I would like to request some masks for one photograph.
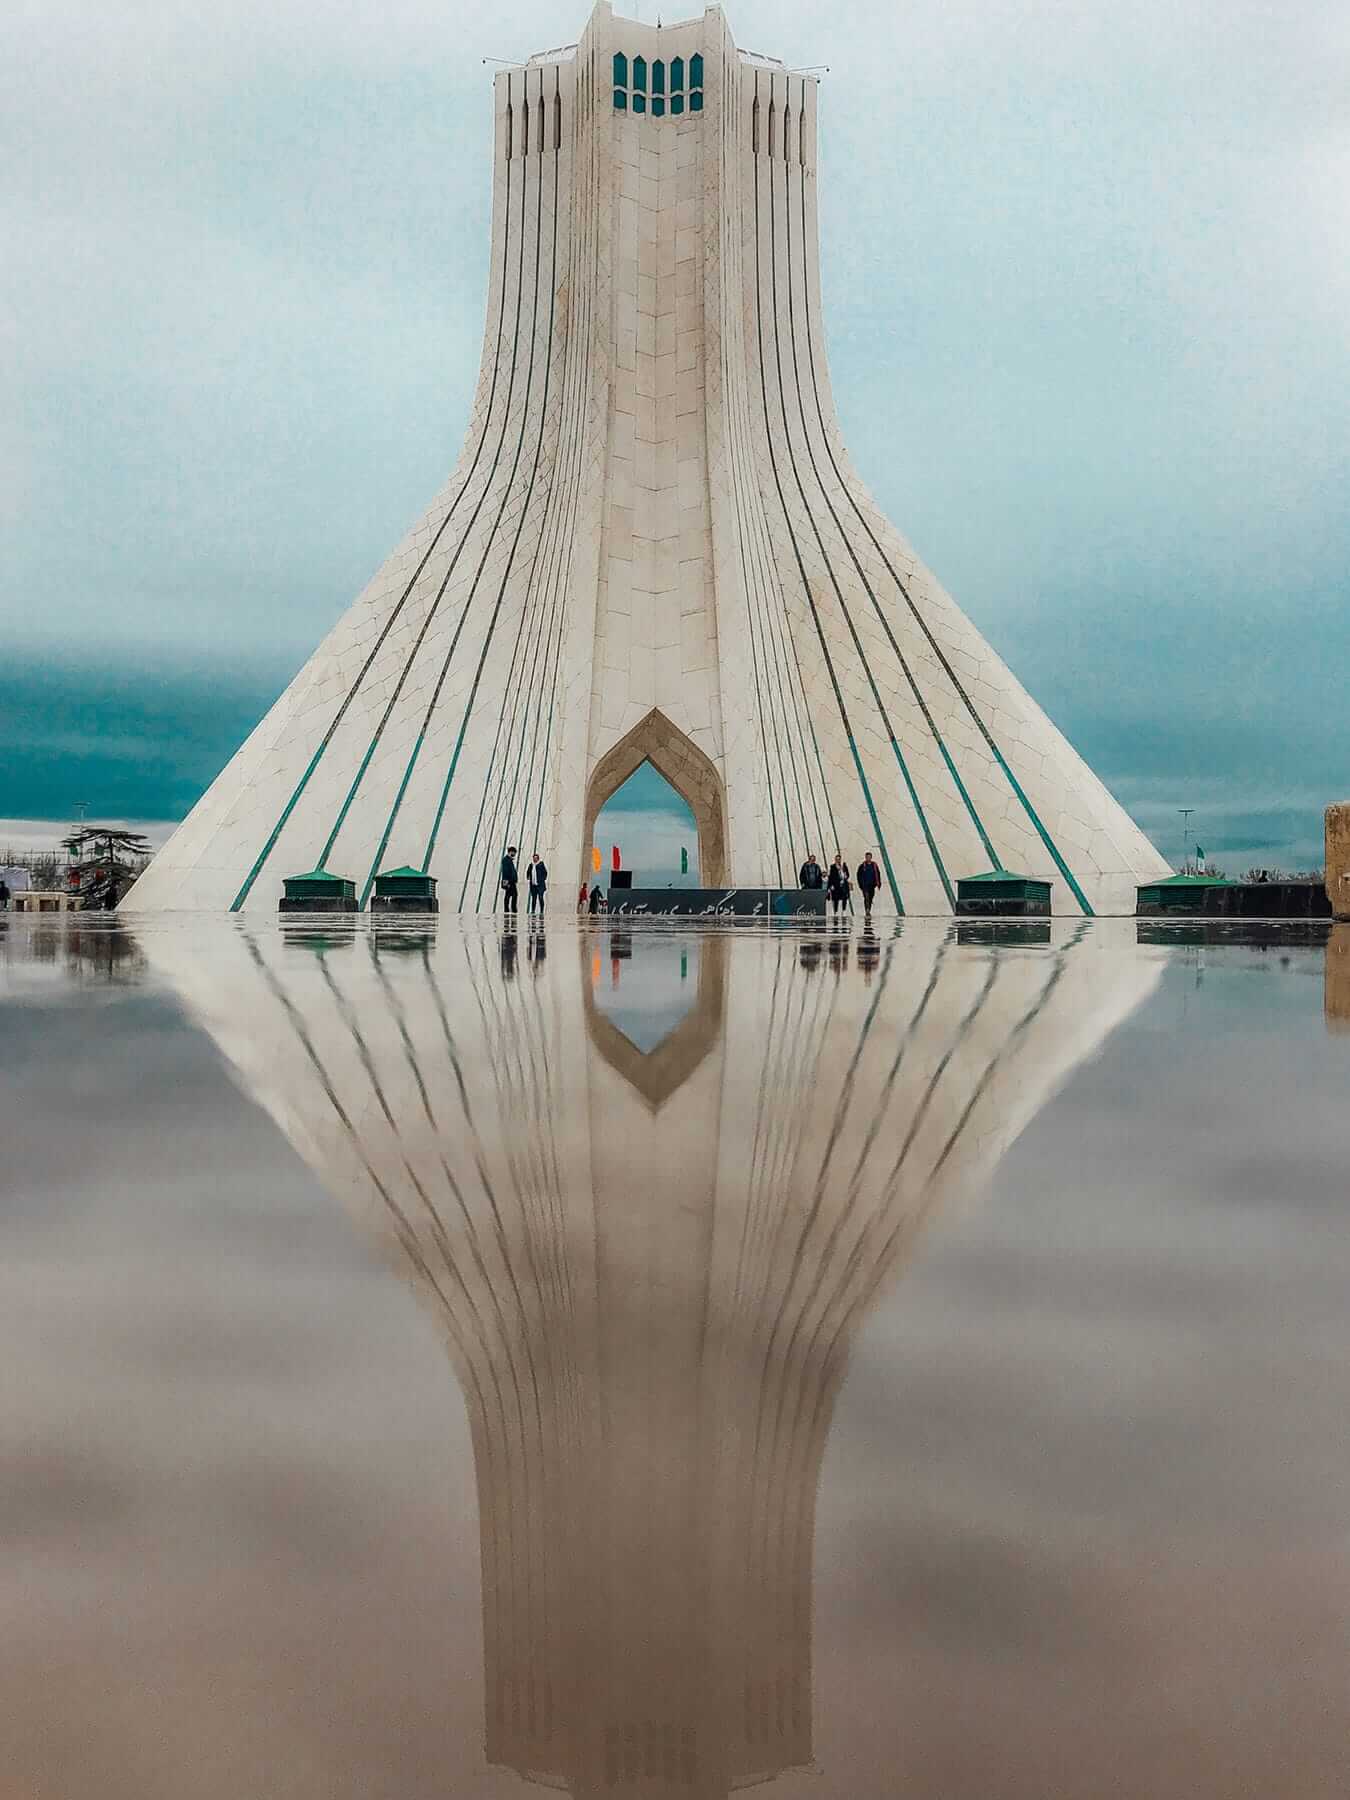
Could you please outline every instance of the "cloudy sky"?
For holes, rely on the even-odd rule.
[[[821,194],[826,308],[837,397],[858,462],[888,512],[1166,853],[1178,851],[1176,807],[1191,804],[1205,845],[1230,865],[1319,859],[1321,806],[1350,791],[1343,687],[1350,637],[1350,251],[1350,13],[1341,0],[904,0],[840,0],[833,6],[738,0],[728,9],[739,42],[799,65],[823,63]],[[585,7],[521,0],[490,8],[409,0],[332,7],[310,0],[9,1],[0,30],[0,335],[6,403],[0,410],[0,816],[64,822],[81,800],[98,816],[178,818],[435,491],[455,456],[476,370],[486,274],[490,81],[482,56],[518,57],[577,36]]]

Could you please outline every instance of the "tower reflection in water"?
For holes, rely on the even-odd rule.
[[[979,1184],[1056,1087],[1152,989],[1159,964],[1122,951],[1108,928],[1064,924],[1049,941],[962,942],[949,926],[909,923],[887,938],[759,929],[741,933],[596,930],[502,933],[254,935],[243,929],[202,957],[171,933],[151,951],[301,1154],[387,1248],[442,1325],[469,1412],[480,1503],[487,1761],[573,1795],[718,1796],[812,1761],[812,1549],[817,1485],[833,1407],[856,1332],[936,1207]]]

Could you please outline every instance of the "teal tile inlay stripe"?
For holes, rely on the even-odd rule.
[[[535,279],[533,288],[530,348],[518,440],[497,516],[484,548],[405,770],[362,892],[361,903],[364,908],[395,825],[410,780],[417,763],[490,554],[511,499],[528,426],[538,334],[539,298],[543,204],[541,191],[536,189]],[[545,379],[538,411],[538,438],[535,457],[502,582],[493,611],[455,751],[457,761],[467,722],[526,518],[546,428],[556,289],[550,284],[549,352],[545,365]],[[422,870],[427,870],[445,799],[444,793]],[[554,258],[556,263],[556,210],[552,233]]]
[[[359,905],[362,910],[366,907],[371,889],[382,865],[391,835],[411,778],[426,737],[426,721],[416,735],[412,752],[405,767],[378,846],[361,893]]]
[[[808,830],[798,765],[792,751],[781,643],[772,620],[772,583],[767,580],[762,550],[753,528],[755,519],[746,496],[745,461],[749,453],[748,426],[734,397],[726,410],[737,539],[746,596],[747,628],[754,659],[757,640],[760,669],[756,668],[756,693],[765,748],[766,778],[779,882],[786,887],[796,885],[798,862]],[[768,731],[773,733],[786,833],[789,846],[786,875],[773,804],[772,784],[768,766]],[[730,345],[722,334],[723,396],[743,394],[743,382],[734,381],[729,370]],[[795,845],[786,770],[791,771],[802,835]],[[804,758],[805,746],[797,716],[798,736]],[[727,135],[728,121],[723,118],[723,137]],[[788,745],[785,765],[783,745]]]
[[[571,590],[571,573],[576,523],[584,484],[585,400],[591,373],[589,353],[594,282],[588,280],[579,284],[586,297],[586,310],[578,339],[576,412],[577,420],[576,456],[568,526],[564,534],[566,560],[557,589],[557,638],[553,653],[552,681],[545,716],[545,738],[543,754],[538,764],[538,793],[533,837],[539,839],[557,698],[568,597]],[[582,266],[577,259],[584,258],[587,269],[593,266],[596,253],[595,174],[593,163],[587,169],[590,205],[585,213],[586,232],[577,249],[574,269]],[[486,864],[482,872],[477,904],[482,902],[482,880],[486,873]],[[523,812],[528,813],[529,799],[527,786]]]
[[[493,776],[501,748],[514,732],[518,743],[516,765],[506,811],[510,817],[524,751],[525,731],[516,729],[528,710],[528,695],[535,690],[541,646],[545,635],[545,611],[551,601],[534,599],[541,586],[546,594],[549,588],[548,566],[556,550],[559,520],[552,507],[558,479],[570,443],[551,465],[540,532],[526,583],[507,684],[510,705],[500,712],[491,755],[483,781],[477,818],[464,869],[457,909],[462,912],[469,882],[477,862],[479,844]],[[556,290],[556,222],[558,215],[558,169],[555,161],[554,206],[554,235],[551,282]],[[528,679],[517,681],[517,668],[523,668],[522,644],[530,663]],[[501,792],[499,788],[492,809],[492,823],[495,827],[500,813]],[[486,860],[480,868],[479,906],[487,869]],[[564,359],[573,339],[570,331],[564,334]],[[567,411],[568,393],[564,389],[563,416],[573,417]],[[552,310],[550,316],[550,356],[552,352]],[[542,585],[537,580],[542,562],[544,569]],[[547,623],[551,637],[552,614],[550,610]],[[572,368],[565,365],[565,374],[571,376]],[[574,248],[569,240],[569,257]],[[533,655],[528,647],[533,638]],[[574,422],[572,440],[577,436]]]
[[[517,278],[516,329],[513,345],[511,369],[501,431],[483,491],[432,602],[330,834],[327,849],[331,849],[433,623],[450,582],[492,488],[506,438],[515,387],[520,329],[523,322],[523,286],[528,170],[522,174]],[[418,734],[388,818],[378,850],[359,900],[363,910],[381,864],[430,720],[430,709]],[[452,641],[452,651],[464,627],[481,572],[509,501],[516,463],[512,465],[474,581],[465,600]],[[537,321],[539,264],[538,246],[541,230],[542,207],[536,190],[535,280],[531,303],[532,351],[522,407],[521,440],[528,416],[533,366],[533,332]]]
[[[950,908],[955,912],[955,894],[919,796],[842,591],[834,566],[807,496],[798,465],[795,436],[789,428],[780,354],[779,371],[785,434],[798,490],[847,628],[879,714]],[[802,434],[815,479],[837,528],[839,524],[819,476],[807,423],[800,374],[796,312],[792,282],[793,260],[789,190],[790,169],[784,164],[785,259],[788,296],[788,329],[792,352],[792,362]],[[775,320],[780,316],[778,307],[775,210],[770,206],[770,246]],[[769,178],[772,185],[772,159],[769,161]],[[775,325],[776,344],[781,342]],[[809,330],[809,304],[806,309]]]
[[[737,539],[745,598],[747,636],[751,653],[755,703],[764,758],[766,795],[768,803],[775,865],[780,886],[795,879],[795,874],[785,878],[782,843],[779,833],[769,746],[772,735],[787,838],[791,841],[792,825],[779,722],[774,713],[769,671],[768,634],[765,623],[763,597],[747,549],[743,496],[738,490],[736,503]],[[740,491],[739,457],[734,452],[730,458],[733,486]],[[784,714],[781,685],[778,692],[780,717]],[[789,851],[789,866],[795,871],[795,863]],[[723,394],[730,385],[723,379]],[[800,809],[800,789],[798,781],[798,804]],[[723,339],[723,359],[725,364],[725,343]],[[789,750],[788,764],[793,764]]]
[[[993,869],[1001,867],[1001,861],[968,792],[951,755],[852,544],[842,526],[817,464],[802,406],[803,430],[814,473],[830,515],[902,670],[913,697],[932,736],[960,798],[980,838]],[[799,244],[808,358],[816,414],[826,452],[839,479],[821,400],[816,365],[811,306],[805,174],[800,168],[796,174],[801,199]],[[791,227],[790,172],[785,166],[785,208],[790,242]],[[954,897],[944,869],[943,883],[954,910]],[[798,369],[799,403],[802,398]]]
[[[847,734],[849,746],[875,832],[887,879],[892,891],[898,914],[903,916],[905,911],[898,883],[892,868],[885,840],[855,740],[850,729]]]
[[[503,269],[493,370],[483,427],[468,474],[426,551],[386,621],[353,684],[345,696],[298,783],[228,910],[235,913],[241,909],[320,761],[456,511],[474,477],[488,433],[501,362],[507,284],[506,271],[509,240],[511,170],[508,165],[503,231]]]
[[[768,539],[767,519],[762,512],[756,515],[763,534],[760,538],[760,553],[768,587],[765,604],[771,609],[775,596],[779,602],[776,637],[782,673],[782,687],[791,697],[798,738],[806,759],[806,734],[809,729],[812,758],[807,759],[807,784],[816,826],[816,838],[824,855],[827,842],[838,843],[838,832],[813,713],[807,699],[800,658],[789,615],[786,594],[778,574],[774,551]],[[813,759],[830,829],[827,841],[810,772],[810,761]],[[749,441],[753,428],[747,415],[744,424],[743,451],[753,467],[753,454]],[[761,388],[767,426],[767,386],[761,378]],[[808,843],[797,847],[800,852],[815,846]],[[762,321],[759,326],[761,345],[761,374],[762,378]],[[790,653],[792,672],[787,671]],[[805,717],[806,731],[801,723]]]
[[[479,866],[475,908],[481,908],[489,872],[494,871],[493,911],[499,898],[494,861],[496,846],[512,843],[547,848],[552,855],[554,846],[539,846],[539,830],[563,633],[566,622],[566,602],[570,587],[571,554],[582,479],[586,410],[582,402],[589,371],[589,336],[592,284],[585,281],[586,311],[580,321],[569,323],[567,379],[562,412],[571,421],[571,435],[566,447],[566,499],[556,510],[538,611],[539,625],[528,691],[521,696],[519,711],[521,726],[509,791],[494,800],[488,843]],[[529,832],[530,788],[538,774],[539,798],[533,832]],[[573,291],[577,290],[578,248],[575,240],[571,247]],[[471,856],[459,902],[462,911],[475,858]],[[540,731],[547,726],[543,760],[540,764]],[[529,722],[531,692],[534,696],[533,721]],[[519,828],[515,821],[518,796],[520,800]],[[553,689],[546,703],[545,685]]]
[[[903,902],[851,727],[842,691],[817,610],[779,477],[773,430],[769,427],[767,390],[763,338],[763,278],[760,264],[759,203],[759,173],[757,167],[755,181],[756,264],[756,309],[761,385],[771,469],[782,513],[841,719],[867,808],[875,830],[885,872],[898,914],[904,915]],[[781,351],[774,333],[778,360],[780,400],[784,407],[784,429],[787,436],[785,400],[781,376]]]
[[[793,775],[802,833],[790,859],[789,879],[795,881],[799,855],[818,844],[823,854],[827,840],[821,818],[818,791],[811,774],[812,756],[808,754],[806,726],[809,730],[817,778],[831,821],[830,841],[838,842],[813,716],[805,700],[800,661],[788,614],[787,602],[768,535],[768,526],[757,483],[749,484],[746,473],[755,467],[748,385],[742,369],[724,379],[724,393],[734,396],[729,414],[739,453],[731,457],[732,475],[740,490],[740,508],[749,515],[750,549],[761,576],[759,600],[767,638],[772,647],[784,739],[790,743],[794,727],[805,770],[807,792],[816,830],[811,831],[802,797],[800,764],[789,748],[788,759]],[[735,166],[735,118],[732,108],[721,109],[722,134],[728,166]],[[722,339],[723,365],[729,371],[731,345],[725,333]],[[729,227],[735,234],[738,259],[741,254],[739,219],[733,218]],[[796,678],[789,672],[789,652]],[[749,487],[754,500],[746,498]]]
[[[881,825],[849,721],[843,697],[791,522],[784,502],[773,443],[773,430],[767,432],[775,481],[794,552],[836,698],[888,880],[898,913],[905,912]],[[776,227],[771,203],[770,208],[770,290],[774,320],[774,341],[779,397],[788,456],[801,498],[841,609],[874,698],[893,743],[894,736],[848,612],[830,561],[806,500],[788,422],[778,317],[776,269]],[[756,231],[757,299],[762,324],[762,275],[759,269],[759,235]],[[762,162],[756,164],[755,183],[757,225]],[[765,378],[761,341],[761,381]]]
[[[528,484],[521,504],[520,515],[462,716],[458,733],[421,866],[425,872],[429,867],[486,663],[526,520],[548,424],[547,401],[552,369],[552,345],[557,285],[553,282],[550,290],[549,350],[539,416],[539,434]],[[552,247],[556,266],[556,213]],[[517,451],[517,462],[523,446],[524,428],[522,421],[522,439]],[[531,354],[531,377],[534,358],[534,339],[532,335]]]
[[[483,781],[477,818],[464,869],[457,910],[462,911],[467,888],[477,863],[479,842],[499,756],[508,745],[504,761],[509,759],[509,745],[514,737],[517,744],[516,768],[512,778],[511,797],[506,809],[508,818],[514,799],[528,728],[520,729],[522,718],[528,711],[528,696],[536,690],[541,648],[545,634],[545,612],[551,602],[546,598],[535,601],[540,563],[544,563],[542,587],[546,595],[549,587],[548,563],[557,535],[557,522],[553,510],[553,498],[563,457],[559,455],[553,461],[544,508],[544,520],[527,579],[506,685],[508,703],[499,714],[491,753]],[[490,820],[495,827],[501,808],[502,793],[499,783]],[[479,904],[486,870],[486,864],[480,870]],[[551,613],[547,625],[551,635]]]
[[[565,633],[577,518],[585,483],[586,397],[591,376],[590,335],[595,282],[581,279],[580,271],[594,267],[595,245],[594,169],[587,166],[589,204],[584,215],[584,229],[574,237],[572,248],[573,291],[584,293],[586,311],[569,331],[569,350],[576,343],[569,368],[572,437],[569,445],[568,492],[565,507],[559,507],[551,573],[546,586],[550,596],[547,615],[541,622],[540,642],[543,650],[543,676],[537,690],[528,759],[525,763],[523,741],[506,809],[494,808],[492,845],[526,841],[539,846]],[[475,907],[481,907],[493,853],[489,846],[480,867]],[[537,783],[534,825],[530,829],[531,788]],[[518,793],[520,797],[519,836],[514,819]],[[494,879],[493,911],[500,893]],[[462,910],[468,885],[459,898]],[[541,846],[555,853],[555,845]],[[524,767],[523,787],[518,778]]]
[[[527,774],[522,807],[522,826],[529,815],[530,788],[537,776],[538,790],[532,835],[522,829],[521,836],[531,835],[533,843],[539,842],[555,712],[571,578],[572,550],[584,476],[582,453],[584,446],[584,395],[590,360],[584,348],[578,350],[577,360],[581,368],[574,408],[578,421],[567,525],[559,527],[559,553],[553,581],[553,598],[546,626],[545,677],[550,683],[547,704],[541,687],[536,713],[530,770]],[[476,906],[481,906],[487,868],[486,861],[481,871]],[[589,311],[583,325],[582,345],[589,343]],[[543,753],[538,752],[538,735],[541,723],[544,729]],[[507,841],[511,830],[508,812]]]
[[[765,702],[764,685],[761,681],[756,624],[747,605],[747,630],[752,656],[752,674],[755,692],[755,703],[763,752],[766,788],[774,850],[774,858],[779,884],[783,884],[783,865],[769,752],[769,741],[771,732],[778,752],[779,784],[786,807],[786,792],[781,754],[776,728]]]
[[[534,843],[539,843],[557,705],[558,688],[567,622],[567,605],[571,590],[572,558],[585,475],[583,456],[585,439],[584,398],[590,375],[589,351],[579,350],[579,393],[575,404],[578,426],[567,525],[560,526],[558,567],[554,577],[553,601],[547,625],[546,670],[551,663],[547,701],[541,688],[536,717],[530,769],[527,774],[522,805],[522,837],[530,835]],[[538,781],[533,832],[524,831],[530,808],[530,788]],[[481,905],[486,864],[481,877],[476,905]],[[589,343],[590,315],[588,311],[583,329],[587,334],[582,343]],[[540,727],[545,735],[541,752],[537,744]],[[508,812],[507,839],[513,829]]]
[[[1070,889],[1085,916],[1094,916],[1092,907],[1014,774],[948,658],[945,654],[859,506],[850,486],[840,471],[824,420],[822,411],[822,436],[839,485],[859,522],[882,561],[903,600],[1007,780],[1014,794]],[[986,841],[994,868],[1002,867],[1001,862],[980,825],[982,840]],[[949,760],[953,775],[964,796],[964,787]],[[805,188],[803,183],[803,210],[805,205]]]
[[[772,583],[764,580],[762,570],[755,569],[752,552],[745,556],[747,590],[758,613],[766,689],[770,695],[770,714],[776,696],[777,706],[775,738],[784,796],[784,812],[789,849],[786,874],[779,877],[788,888],[795,885],[801,852],[811,847],[806,805],[803,799],[799,758],[794,755],[792,737],[795,728],[802,761],[806,759],[806,746],[799,711],[791,711],[790,685],[785,679],[781,633],[783,621],[774,604]],[[784,770],[790,773],[800,829],[794,832],[791,806]]]
[[[990,747],[1014,792],[1055,863],[1064,877],[1085,916],[1095,916],[1093,909],[1032,804],[997,745],[989,738]]]
[[[771,551],[766,542],[762,552],[769,560],[770,580],[769,605],[776,595],[781,607],[777,636],[783,672],[783,685],[792,702],[794,720],[806,765],[807,787],[816,828],[816,836],[823,853],[827,838],[820,815],[816,787],[811,778],[811,759],[806,758],[806,738],[808,734],[820,794],[823,798],[830,827],[827,841],[837,842],[838,837],[813,714],[806,696],[799,655],[789,616],[786,595],[778,578]],[[789,654],[793,667],[792,673],[788,669]],[[812,844],[803,844],[802,850],[813,848]],[[766,536],[768,528],[766,519],[763,523]]]

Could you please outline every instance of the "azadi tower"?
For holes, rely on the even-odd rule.
[[[465,447],[442,491],[268,713],[136,886],[135,908],[275,909],[283,877],[321,867],[352,880],[363,903],[378,872],[408,865],[438,877],[441,911],[491,910],[502,846],[541,849],[560,883],[588,871],[593,821],[606,798],[645,758],[691,803],[704,886],[791,886],[804,852],[874,854],[884,873],[881,901],[899,913],[951,914],[958,880],[997,868],[1050,881],[1056,913],[1133,913],[1136,883],[1168,873],[1161,858],[879,511],[851,465],[835,411],[825,357],[817,233],[817,81],[736,48],[720,8],[664,29],[616,18],[601,0],[578,43],[496,76],[490,268],[483,358]]]

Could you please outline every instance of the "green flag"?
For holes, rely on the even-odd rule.
[[[688,852],[686,847],[682,847],[680,852],[681,864],[681,873],[684,874],[688,872]]]

